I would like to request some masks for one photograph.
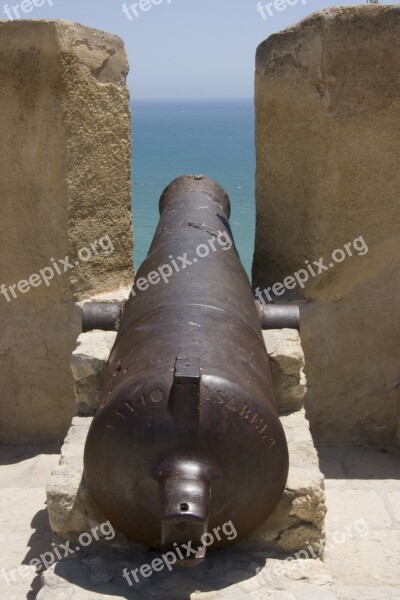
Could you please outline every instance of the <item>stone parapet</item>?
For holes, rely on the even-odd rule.
[[[1,212],[0,265],[1,294],[0,299],[0,443],[8,444],[52,442],[65,438],[75,409],[70,373],[70,357],[81,327],[79,301],[133,283],[133,239],[131,221],[131,126],[127,81],[128,65],[123,41],[116,36],[70,22],[56,21],[15,20],[11,22],[0,21],[0,105],[2,142],[0,149],[1,178],[0,183]]]

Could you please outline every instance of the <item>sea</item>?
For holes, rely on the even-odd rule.
[[[212,177],[220,183],[230,196],[232,211],[230,222],[235,241],[242,263],[250,277],[254,246],[255,224],[255,160],[254,137],[254,99],[244,100],[140,100],[132,103],[133,153],[132,171],[133,181],[133,217],[135,240],[134,254],[136,270],[146,257],[159,218],[158,207],[159,198],[163,190],[172,180],[181,175],[199,173]]]

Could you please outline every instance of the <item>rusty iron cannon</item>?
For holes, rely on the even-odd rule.
[[[288,454],[286,439],[277,413],[270,367],[262,336],[262,327],[298,327],[298,308],[293,306],[263,307],[256,305],[249,282],[234,245],[229,223],[230,205],[228,195],[215,181],[200,175],[179,177],[167,187],[160,198],[160,220],[146,260],[140,267],[132,292],[123,310],[118,305],[87,303],[84,312],[84,330],[118,328],[118,335],[110,357],[102,402],[90,428],[85,448],[84,467],[86,481],[93,500],[106,518],[127,537],[156,549],[170,550],[190,540],[197,552],[179,563],[190,565],[203,561],[208,543],[204,534],[231,521],[239,539],[254,531],[269,517],[281,498],[287,480]],[[230,542],[219,535],[212,547],[219,547]]]

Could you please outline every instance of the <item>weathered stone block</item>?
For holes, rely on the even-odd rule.
[[[277,399],[277,406],[280,413],[292,410],[299,410],[303,407],[305,394],[307,390],[304,369],[304,355],[301,344],[299,333],[294,330],[284,329],[286,330],[272,330],[263,332],[265,342],[270,359]],[[108,357],[116,337],[116,332],[108,332],[92,331],[80,335],[78,339],[78,345],[72,355],[72,370],[74,381],[75,396],[79,414],[93,415],[99,405]]]
[[[393,317],[399,314],[400,204],[397,197],[400,184],[400,124],[399,117],[400,80],[397,67],[400,60],[400,7],[396,5],[362,5],[334,8],[315,13],[292,27],[273,35],[258,47],[256,63],[257,231],[252,283],[263,290],[287,281],[286,297],[305,298],[302,313],[302,341],[306,357],[309,388],[305,406],[317,444],[336,445],[373,442],[381,444],[394,443],[399,411],[399,369],[396,349],[400,335],[400,320]],[[301,269],[298,285],[292,277]]]
[[[271,330],[263,331],[264,340],[270,360],[277,402],[278,411],[280,412],[300,410],[303,406],[307,388],[307,383],[304,371],[304,353],[302,347],[299,333],[295,330],[287,329],[281,330]]]
[[[80,415],[94,415],[99,405],[104,386],[105,372],[110,353],[115,341],[116,336],[116,332],[108,331],[92,331],[79,335],[77,342],[78,344],[72,355],[71,365],[74,382],[74,389],[77,406],[77,410]]]
[[[131,146],[129,95],[126,84],[127,60],[122,41],[116,36],[68,22],[27,20],[0,23],[0,110],[2,125],[0,196],[1,200],[0,284],[5,284],[1,289],[0,329],[2,333],[0,344],[0,442],[10,444],[26,442],[57,441],[65,436],[75,410],[70,373],[70,357],[80,330],[80,312],[75,303],[98,293],[129,285],[133,279],[130,176]]]

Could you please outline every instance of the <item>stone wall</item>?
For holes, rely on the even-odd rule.
[[[78,300],[130,284],[133,278],[130,179],[131,145],[129,95],[125,82],[128,69],[123,42],[115,36],[75,24],[59,21],[17,21],[0,23],[0,130],[2,141],[0,148],[0,191],[1,213],[0,258],[0,371],[0,443],[12,443],[54,441],[64,437],[75,410],[70,369],[70,356],[81,327]]]
[[[306,358],[309,389],[306,408],[317,444],[394,443],[398,423],[400,372],[399,354],[400,326],[400,171],[398,167],[400,160],[400,6],[368,5],[330,9],[316,13],[290,28],[272,36],[258,47],[256,63],[257,229],[252,283],[273,297],[302,299],[302,340]],[[324,267],[316,265],[322,258]]]

